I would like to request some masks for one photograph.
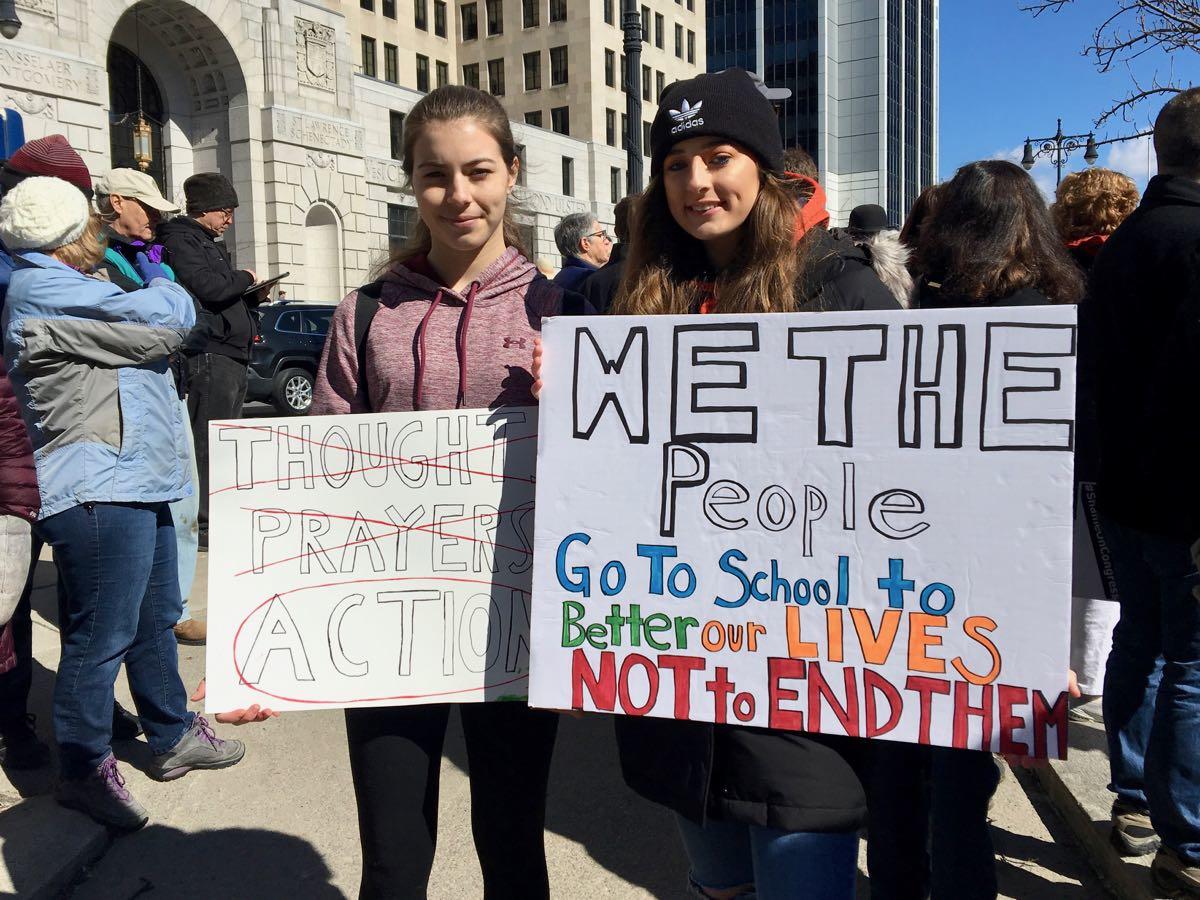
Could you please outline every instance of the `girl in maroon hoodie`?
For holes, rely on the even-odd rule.
[[[360,350],[355,331],[358,291],[347,296],[334,313],[318,376],[310,415],[533,405],[529,369],[542,317],[562,313],[564,301],[582,306],[582,297],[566,294],[539,274],[524,251],[508,205],[520,165],[505,111],[491,95],[465,86],[445,86],[430,93],[414,106],[405,123],[402,165],[416,198],[420,221],[412,242],[390,258],[374,286],[380,301]],[[347,709],[346,722],[363,852],[362,898],[424,898],[434,856],[442,747],[451,704]],[[543,839],[546,788],[557,723],[556,714],[532,710],[522,703],[496,702],[459,705],[469,760],[473,832],[488,900],[549,898]]]

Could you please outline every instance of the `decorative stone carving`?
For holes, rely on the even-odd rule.
[[[40,14],[55,19],[57,14],[56,0],[16,0],[15,5],[20,9]]]
[[[26,92],[22,94],[8,94],[5,98],[5,103],[11,105],[27,116],[40,117],[51,119],[55,119],[56,105],[53,99]]]
[[[309,150],[306,155],[307,157],[307,164],[312,167],[332,169],[336,167],[336,158],[333,154],[317,152]]]
[[[518,188],[514,195],[518,206],[533,212],[562,216],[577,212],[589,212],[590,208],[586,202],[560,195],[553,195],[526,188]]]
[[[336,91],[335,80],[336,69],[334,37],[333,28],[304,19],[295,17],[295,26],[297,45],[297,77],[300,84],[332,92]]]
[[[370,157],[366,159],[366,179],[368,183],[379,184],[398,189],[404,187],[404,177],[400,161],[396,160]]]
[[[272,110],[270,138],[322,151],[361,156],[365,145],[364,129],[349,122],[308,115],[276,107]]]
[[[108,102],[101,94],[101,68],[75,59],[70,59],[40,50],[33,50],[10,44],[0,43],[0,84],[23,91],[32,91],[60,96],[91,103]]]

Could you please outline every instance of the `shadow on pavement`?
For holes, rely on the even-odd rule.
[[[1062,864],[1063,853],[1061,847],[1052,842],[1014,833],[993,825],[992,830],[997,856],[997,877],[1001,895],[1026,900],[1096,900],[1089,887],[1082,884],[1048,879],[1031,867],[1029,863],[1037,863],[1042,870],[1064,874]]]
[[[76,900],[128,900],[141,897],[180,900],[211,900],[215,897],[276,898],[343,898],[343,894],[330,883],[331,873],[317,850],[305,840],[293,836],[257,829],[228,829],[187,833],[153,823],[136,834],[118,838],[105,856],[106,877],[102,881],[83,878],[69,895]]]
[[[582,845],[593,859],[611,873],[659,898],[679,898],[685,896],[687,866],[671,812],[643,800],[626,787],[620,775],[611,717],[594,713],[579,720],[564,716],[560,722],[548,793],[546,829]],[[443,754],[464,772],[468,771],[465,747],[457,715],[452,717]]]

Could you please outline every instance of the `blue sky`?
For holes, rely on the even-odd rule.
[[[940,116],[940,175],[948,179],[963,162],[999,156],[1019,161],[1024,138],[1052,135],[1060,115],[1065,133],[1085,133],[1094,129],[1093,121],[1109,103],[1124,96],[1134,86],[1129,72],[1123,66],[1103,75],[1079,52],[1088,44],[1095,26],[1116,7],[1113,0],[1077,0],[1056,14],[1046,13],[1036,19],[1018,8],[1028,0],[943,0],[940,6],[941,89]],[[1151,153],[1148,170],[1146,141],[1130,142],[1102,147],[1099,164],[1123,170],[1142,185],[1154,171]],[[1134,74],[1146,84],[1156,67],[1162,76],[1172,73],[1186,83],[1200,84],[1200,55],[1177,55],[1142,59]],[[1117,123],[1096,133],[1099,139],[1142,130],[1162,102],[1151,100],[1140,112],[1136,124]],[[1032,173],[1046,192],[1054,189],[1054,170],[1048,163],[1039,161]],[[1085,168],[1081,152],[1074,155],[1063,172]]]

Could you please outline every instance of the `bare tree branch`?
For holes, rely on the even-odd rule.
[[[1099,73],[1107,73],[1120,64],[1130,68],[1130,63],[1149,54],[1160,53],[1168,59],[1175,53],[1200,53],[1200,0],[1115,0],[1115,8],[1094,29],[1090,44],[1083,49],[1083,56],[1091,58]],[[1156,72],[1148,87],[1141,86],[1129,70],[1134,89],[1098,114],[1094,126],[1100,127],[1115,120],[1133,123],[1138,105],[1151,98],[1178,92],[1186,87],[1171,78],[1160,80]],[[1045,13],[1058,13],[1076,0],[1037,0],[1022,5],[1020,9],[1036,18]]]

